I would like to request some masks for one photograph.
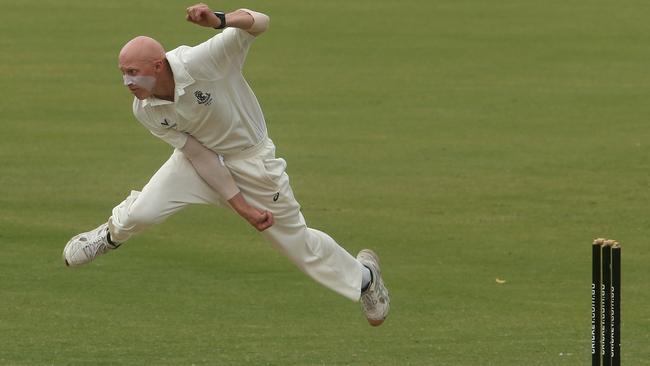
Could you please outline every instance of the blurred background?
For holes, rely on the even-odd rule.
[[[358,306],[314,283],[268,246],[249,225],[225,210],[204,206],[190,207],[84,268],[66,269],[60,254],[69,237],[102,224],[131,190],[139,190],[173,151],[143,128],[131,114],[131,95],[123,87],[116,56],[124,43],[139,34],[156,38],[168,49],[201,43],[217,32],[185,22],[185,8],[194,3],[175,1],[0,1],[0,365],[585,365],[590,357],[590,250],[593,237],[617,238],[623,245],[622,363],[650,366],[649,264],[650,132],[648,122],[650,3],[642,1],[421,1],[222,1],[208,4],[215,10],[255,9],[271,16],[271,29],[253,43],[244,71],[261,104],[279,156],[286,158],[292,185],[309,225],[327,232],[352,253],[369,246],[379,253],[392,298],[392,313],[382,328],[369,328]]]

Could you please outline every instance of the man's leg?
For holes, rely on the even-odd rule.
[[[141,192],[133,191],[124,201],[114,208],[108,222],[111,238],[121,243],[127,240],[133,235],[138,233],[153,225],[161,223],[167,218],[189,204],[211,204],[224,205],[219,195],[202,180],[191,164],[179,150],[175,150],[172,155],[154,175],[146,185]]]
[[[364,309],[371,325],[380,325],[386,316],[389,308],[388,293],[383,285],[378,260],[362,251],[358,259],[351,255],[326,233],[308,227],[302,214],[289,183],[289,177],[285,172],[286,164],[284,160],[275,158],[273,145],[270,141],[267,146],[254,157],[239,160],[236,155],[225,160],[238,186],[249,203],[259,208],[273,212],[275,222],[273,226],[261,233],[274,247],[285,255],[301,270],[315,280],[330,289],[354,301],[358,301],[362,297]],[[362,276],[367,266],[375,278],[373,282],[362,294]],[[366,300],[367,295],[372,295],[372,299]]]
[[[173,154],[153,176],[141,192],[134,191],[122,202],[114,208],[108,222],[91,231],[77,235],[70,240],[64,250],[64,260],[68,266],[76,266],[85,264],[93,260],[97,256],[117,247],[134,235],[153,225],[163,222],[166,218],[190,204],[211,204],[224,205],[220,196],[205,183],[196,172],[190,163],[180,151],[175,150]]]

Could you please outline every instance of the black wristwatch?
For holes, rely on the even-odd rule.
[[[217,27],[213,27],[216,29],[224,29],[226,26],[226,18],[225,13],[221,12],[214,12],[214,15],[218,17],[220,21],[220,25]]]

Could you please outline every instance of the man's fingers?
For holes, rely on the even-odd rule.
[[[195,7],[189,7],[191,8],[187,8],[187,18],[189,21],[196,22],[200,19],[198,18],[197,17],[197,8]]]
[[[266,211],[266,217],[267,215],[265,222],[266,228],[271,227],[274,223],[274,218],[271,212]]]
[[[194,9],[190,10],[190,17],[192,17],[192,21],[194,22],[198,22],[199,20],[199,19],[196,15],[196,8],[192,8]]]
[[[188,7],[186,10],[187,16],[186,14],[186,19],[189,21],[193,21],[192,13],[193,9],[193,7]]]
[[[246,215],[245,216],[249,223],[259,231],[263,231],[270,227],[274,224],[274,219],[273,214],[269,211],[263,211],[256,208],[252,208],[254,211]]]
[[[186,20],[202,26],[210,26],[212,22],[211,19],[211,12],[210,8],[206,5],[202,3],[197,4],[190,7],[186,8],[186,14],[187,12]]]
[[[205,7],[197,7],[196,10],[196,15],[198,20],[200,20],[206,18],[208,17],[206,16],[209,12],[209,8]]]
[[[259,231],[263,231],[270,227],[274,224],[274,219],[272,214],[268,211],[263,211],[265,212],[262,212],[260,217],[260,221],[256,226],[256,227]]]

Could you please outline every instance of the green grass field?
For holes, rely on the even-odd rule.
[[[597,236],[616,238],[623,244],[623,365],[650,365],[650,247],[650,138],[649,117],[650,4],[644,1],[407,0],[403,1],[224,1],[210,4],[217,9],[255,8],[272,16],[271,30],[255,42],[244,72],[262,104],[279,155],[287,159],[294,189],[310,226],[327,231],[352,253],[368,245],[381,255],[393,303],[391,316],[381,328],[369,328],[357,305],[313,283],[270,247],[245,222],[223,210],[203,206],[189,208],[89,266],[73,270],[63,267],[60,254],[69,237],[99,225],[132,189],[140,189],[171,152],[171,148],[148,133],[130,114],[131,95],[122,87],[116,56],[124,42],[141,33],[159,39],[167,49],[200,43],[214,32],[185,22],[183,9],[193,3],[177,1],[41,1],[34,3],[0,0],[0,139],[0,365],[587,365],[590,357],[590,242]]]

